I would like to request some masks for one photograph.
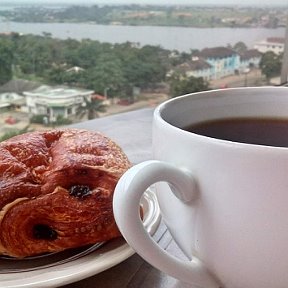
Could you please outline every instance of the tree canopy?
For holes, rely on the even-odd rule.
[[[244,52],[248,49],[245,43],[241,41],[240,41],[236,43],[235,44],[233,47],[233,48],[236,52],[240,53],[240,54]]]
[[[49,84],[66,84],[88,89],[92,89],[96,92],[103,95],[105,91],[109,91],[109,97],[132,96],[133,87],[149,87],[154,84],[165,80],[169,59],[169,51],[157,46],[149,46],[140,47],[129,42],[120,44],[101,43],[97,41],[86,39],[79,41],[71,39],[63,40],[53,38],[46,32],[42,36],[26,35],[16,37],[0,36],[0,61],[2,83],[7,82],[12,76],[12,66],[17,67],[15,77],[40,80],[44,83]],[[68,72],[74,67],[78,67],[82,70],[75,72]]]
[[[174,76],[171,80],[170,87],[170,91],[171,97],[175,97],[191,93],[198,92],[206,90],[209,90],[209,83],[202,78],[203,77],[197,78],[192,76],[190,77],[184,77]]]
[[[0,85],[5,83],[12,79],[13,72],[12,71],[13,59],[13,55],[12,51],[13,51],[12,47],[12,43],[6,40],[7,39],[1,39],[0,37]]]
[[[264,53],[264,55],[262,57],[259,65],[262,72],[266,77],[267,79],[271,79],[273,77],[280,75],[281,71],[281,67],[282,65],[281,60],[282,62],[283,55],[278,55],[271,51]]]
[[[99,117],[99,112],[106,112],[106,106],[103,102],[103,100],[94,98],[90,99],[84,98],[84,100],[83,105],[78,107],[78,109],[77,113],[80,119],[87,115],[88,120],[91,120],[95,118]]]

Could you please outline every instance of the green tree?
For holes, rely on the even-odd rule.
[[[77,66],[81,67],[85,69],[88,69],[92,67],[96,67],[98,63],[98,58],[106,51],[102,51],[104,50],[103,44],[97,41],[94,41],[89,39],[86,39],[82,40],[78,48],[76,57],[74,59],[75,62],[73,64]]]
[[[100,94],[103,95],[105,90],[109,87],[109,97],[120,96],[122,89],[126,82],[125,78],[123,74],[122,65],[121,61],[118,59],[111,53],[110,54],[106,53],[107,54],[103,54],[99,57],[97,65],[83,72],[83,86],[86,82],[86,88],[91,89]]]
[[[245,43],[241,41],[237,42],[233,47],[233,51],[234,50],[239,53],[242,53],[246,51],[247,49],[247,47]]]
[[[191,76],[192,77],[184,77],[184,78],[177,75],[176,76],[174,75],[170,81],[170,93],[171,97],[176,97],[182,95],[184,95],[190,93],[198,92],[211,89],[209,87],[209,83],[202,78],[202,77],[199,78]]]
[[[46,36],[24,35],[26,36],[21,36],[14,40],[15,51],[15,64],[19,66],[24,75],[31,74],[40,77],[46,78],[47,74],[47,70],[51,69],[55,64],[59,65],[65,62],[63,50],[64,48],[63,42],[60,40],[51,38],[45,35]]]
[[[90,100],[86,98],[84,98],[84,102],[83,105],[79,106],[77,113],[79,118],[81,119],[84,118],[85,115],[87,115],[88,120],[91,120],[99,117],[99,113],[102,112],[102,113],[106,112],[106,106],[103,102],[103,100],[92,98]]]
[[[147,45],[141,48],[133,43],[116,44],[102,43],[88,39],[80,41],[70,39],[64,40],[51,38],[49,34],[43,32],[43,36],[29,35],[19,35],[10,39],[13,45],[13,49],[7,49],[14,52],[13,67],[17,68],[18,75],[27,79],[36,79],[49,84],[66,84],[83,88],[92,89],[100,94],[105,94],[105,91],[109,91],[108,97],[132,97],[133,87],[147,88],[165,80],[168,68],[170,51],[164,49],[159,46]],[[85,70],[81,73],[66,73],[68,67],[79,66]],[[185,58],[190,55],[182,53],[181,57]],[[5,57],[6,61],[10,57]]]
[[[62,41],[63,53],[64,60],[63,61],[70,67],[76,66],[80,66],[81,59],[80,59],[79,55],[79,51],[81,44],[82,43],[74,39],[68,38],[70,39],[64,40]]]
[[[272,77],[274,77],[280,75],[281,71],[281,61],[283,57],[283,55],[278,55],[271,51],[267,51],[269,52],[264,53],[259,64],[259,65],[263,75],[264,74],[269,81]]]
[[[62,67],[56,66],[48,70],[47,71],[47,76],[46,76],[49,83],[54,84],[63,84],[65,80],[64,79],[64,75],[65,71]]]
[[[166,76],[168,61],[168,51],[156,46],[147,45],[141,48],[128,50],[124,58],[123,56],[123,65],[122,65],[127,82],[134,86],[145,88],[151,86],[156,83],[164,81]]]
[[[13,60],[13,51],[11,42],[9,40],[2,38],[0,38],[0,85],[4,84],[10,80],[12,79],[13,74],[12,70]]]

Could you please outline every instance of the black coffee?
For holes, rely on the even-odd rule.
[[[219,139],[222,139],[237,142],[281,147],[288,147],[288,119],[260,118],[233,118],[229,119],[225,119],[208,121],[192,125],[183,129],[194,133]]]

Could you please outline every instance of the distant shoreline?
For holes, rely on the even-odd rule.
[[[108,3],[104,1],[95,3],[84,4],[82,0],[77,1],[73,1],[69,3],[59,0],[49,1],[49,3],[39,3],[39,0],[29,1],[28,2],[24,0],[25,1],[20,1],[12,3],[10,2],[4,2],[0,3],[0,7],[3,6],[14,7],[18,7],[30,5],[42,7],[58,7],[63,8],[61,7],[78,6],[90,6],[97,5],[102,6],[106,5],[113,6],[122,6],[131,5],[128,3]],[[201,1],[198,3],[189,4],[187,3],[173,3],[163,4],[147,3],[135,4],[133,5],[150,6],[159,6],[159,7],[163,6],[167,7],[172,6],[195,7],[224,7],[222,8],[229,7],[233,7],[264,8],[269,8],[273,7],[277,8],[281,7],[288,8],[288,3],[283,4],[271,3],[251,4],[243,3],[242,4],[240,0],[236,5],[235,3],[231,4],[231,3],[222,4],[222,3],[205,4]]]
[[[67,23],[121,26],[172,27],[195,28],[263,28],[274,29],[286,27],[286,15],[288,11],[288,5],[284,6],[272,5],[268,6],[262,5],[261,7],[244,5],[239,4],[235,5],[186,5],[153,5],[149,4],[145,5],[137,4],[108,4],[102,5],[98,3],[84,4],[80,2],[76,3],[45,3],[31,2],[25,1],[16,3],[0,4],[0,19],[4,22],[31,23],[41,23],[54,24]]]
[[[123,23],[116,24],[112,23],[106,24],[102,23],[98,23],[91,21],[81,21],[77,22],[77,21],[72,22],[70,21],[66,21],[40,22],[31,22],[17,21],[13,21],[5,20],[0,18],[0,23],[9,23],[14,22],[12,23],[27,24],[77,24],[101,26],[111,26],[116,27],[114,26],[129,27],[154,27],[175,28],[184,28],[207,29],[252,29],[250,30],[257,29],[268,29],[275,30],[280,29],[286,27],[281,25],[276,27],[270,28],[268,28],[260,26],[236,26],[232,27],[220,26],[215,27],[207,26],[203,26],[199,27],[199,26],[177,25],[172,25],[164,24],[158,25],[148,24],[142,25],[144,24],[127,24]]]

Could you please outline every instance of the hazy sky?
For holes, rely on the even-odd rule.
[[[125,3],[146,4],[196,4],[196,5],[200,4],[207,5],[205,4],[222,5],[246,5],[253,6],[258,5],[256,6],[271,5],[284,5],[288,7],[288,0],[81,0],[24,0],[0,0],[0,7],[1,3],[5,3],[14,4],[22,3],[53,4],[53,3],[58,4],[63,3],[70,4],[103,4],[101,3],[110,4],[121,4]]]

